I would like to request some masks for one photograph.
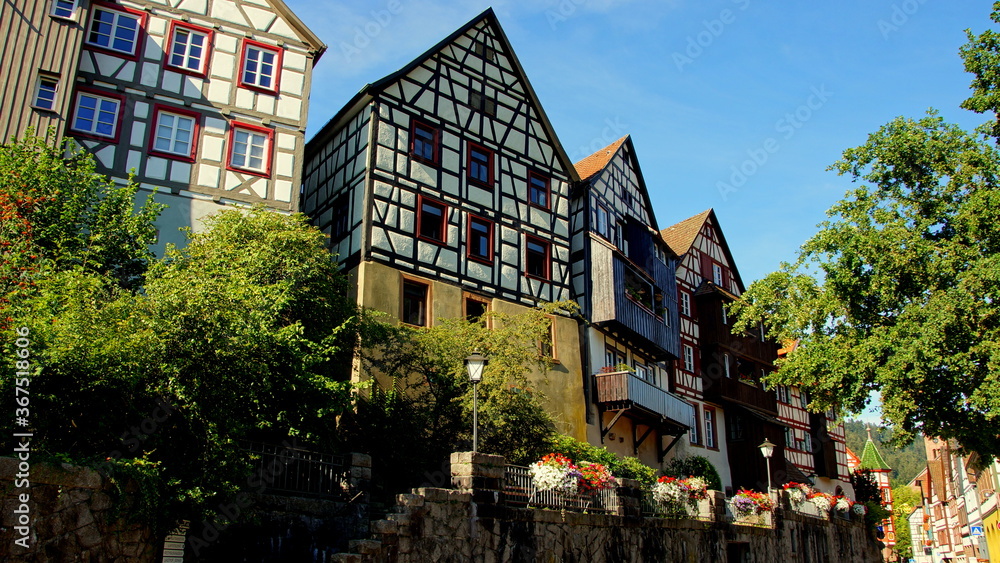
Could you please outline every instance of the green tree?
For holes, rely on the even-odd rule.
[[[133,211],[137,185],[131,182],[121,187],[96,172],[93,156],[67,140],[60,146],[53,146],[30,132],[22,139],[0,146],[0,329],[11,322],[11,309],[29,297],[37,279],[46,273],[78,267],[84,271],[109,277],[120,287],[134,290],[140,286],[147,267],[153,257],[148,248],[155,238],[153,222],[163,207],[148,198],[137,212]]]
[[[896,444],[907,444],[917,433],[957,440],[966,448],[988,456],[1000,454],[1000,436],[982,430],[1000,422],[1000,198],[997,151],[991,142],[945,122],[933,111],[919,120],[898,118],[880,128],[860,147],[848,149],[831,169],[864,183],[830,209],[818,233],[804,244],[796,261],[752,284],[734,310],[739,318],[736,331],[762,320],[777,339],[800,339],[801,345],[783,361],[770,383],[809,385],[814,409],[838,408],[851,413],[861,412],[873,390],[881,392],[883,416],[894,425]],[[998,35],[991,31],[971,38],[962,51],[968,69],[974,73],[973,95],[964,106],[984,113],[998,109]],[[1000,131],[994,123],[981,129],[993,136]]]
[[[30,327],[33,363],[39,367],[31,381],[35,450],[117,468],[152,483],[145,514],[162,518],[163,525],[180,516],[194,517],[214,497],[231,493],[248,484],[247,455],[239,448],[242,440],[276,441],[292,436],[304,445],[328,444],[335,438],[336,417],[350,407],[350,385],[342,380],[342,367],[356,344],[358,316],[346,293],[346,283],[325,247],[324,236],[301,216],[286,216],[256,209],[248,212],[227,210],[206,221],[207,231],[192,235],[185,250],[169,249],[166,259],[150,267],[141,293],[121,287],[113,276],[86,271],[76,266],[40,278],[15,325]],[[2,384],[11,397],[9,377]]]
[[[900,485],[892,489],[893,501],[893,515],[896,538],[895,552],[904,559],[912,557],[913,549],[908,516],[918,507],[922,505],[919,491],[913,487],[906,485]]]
[[[461,449],[471,449],[473,390],[463,360],[475,350],[490,359],[478,388],[479,451],[504,455],[510,463],[527,464],[550,450],[556,423],[544,407],[544,395],[529,374],[546,372],[552,360],[539,354],[539,342],[549,337],[550,315],[573,310],[573,303],[554,303],[516,314],[491,311],[478,319],[438,319],[431,328],[415,328],[406,326],[368,325],[362,339],[363,371],[379,377],[365,383],[369,389],[362,393],[357,412],[347,417],[341,429],[350,448],[373,455],[373,472],[391,495],[400,488],[434,481],[449,453]]]

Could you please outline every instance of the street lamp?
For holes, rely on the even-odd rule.
[[[765,440],[762,444],[758,446],[762,454],[766,461],[767,474],[768,494],[769,498],[771,498],[772,489],[771,486],[771,481],[770,460],[774,452],[775,445],[765,438]]]
[[[478,383],[481,381],[484,368],[488,363],[488,360],[478,352],[474,352],[464,360],[470,381],[473,385],[474,391],[473,424],[473,451],[478,451],[478,429],[477,406],[477,393]]]

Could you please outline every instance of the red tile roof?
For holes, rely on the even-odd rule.
[[[661,231],[660,234],[663,240],[678,256],[682,256],[687,253],[708,217],[712,212],[712,208],[682,221]]]
[[[605,168],[613,156],[629,136],[626,135],[604,148],[597,151],[581,160],[574,165],[582,181],[588,179]]]

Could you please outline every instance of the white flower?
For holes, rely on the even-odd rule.
[[[857,514],[863,516],[865,515],[867,511],[867,507],[863,504],[859,503],[855,503],[853,507],[853,511]]]
[[[846,511],[850,509],[852,505],[851,501],[845,497],[840,497],[842,498],[838,499],[835,506],[837,510]]]
[[[578,477],[577,473],[569,471],[565,467],[537,462],[530,466],[529,470],[531,474],[535,488],[540,491],[545,491],[552,490],[571,495],[576,494],[578,487]]]
[[[805,493],[798,487],[788,488],[788,493],[789,499],[792,504],[796,506],[801,505],[806,499]]]

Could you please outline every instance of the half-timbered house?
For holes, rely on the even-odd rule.
[[[758,331],[747,334],[732,334],[726,304],[739,297],[744,288],[714,211],[708,210],[661,231],[661,235],[680,260],[677,275],[680,334],[680,356],[675,369],[674,390],[693,404],[686,454],[706,456],[719,470],[724,486],[760,489],[767,486],[766,463],[757,447],[766,439],[777,445],[771,461],[772,475],[784,474],[784,425],[777,419],[778,411],[774,393],[765,390],[759,380],[771,370],[779,347]]]
[[[673,364],[679,353],[675,274],[678,258],[661,239],[631,138],[626,136],[575,164],[582,181],[574,193],[572,205],[572,292],[588,322],[581,333],[586,381],[589,440],[619,454],[635,456],[654,467],[662,463],[665,454],[687,430],[691,405],[669,392]]]
[[[297,211],[309,87],[313,65],[326,46],[279,0],[48,0],[33,4],[46,6],[45,24],[31,31],[17,26],[18,37],[4,37],[5,64],[26,59],[12,55],[19,35],[30,34],[44,56],[29,59],[33,65],[14,73],[5,67],[5,87],[30,93],[13,97],[23,106],[28,103],[33,119],[20,118],[0,130],[23,131],[22,122],[40,126],[65,124],[65,131],[96,156],[99,171],[122,183],[133,173],[143,198],[156,189],[156,200],[169,205],[157,222],[161,252],[166,242],[183,243],[180,227],[198,228],[200,219],[228,204],[245,205],[260,203],[279,212]],[[3,26],[13,28],[18,18],[6,16],[9,3],[5,3]],[[15,108],[8,115],[19,116],[25,112]]]
[[[831,411],[820,413],[810,411],[808,393],[799,386],[778,385],[774,388],[778,410],[778,418],[785,426],[786,457],[811,483],[815,488],[827,493],[840,495],[853,493],[847,459],[844,425],[836,420],[836,415]],[[797,342],[789,342],[777,352],[780,357],[792,352],[797,347]]]
[[[475,316],[487,310],[517,312],[540,302],[570,300],[570,187],[579,179],[492,10],[487,10],[396,72],[365,87],[308,142],[302,208],[331,239],[332,250],[356,283],[357,303],[390,313],[411,326],[431,326],[441,317]],[[582,440],[586,437],[577,321],[567,317],[553,318],[552,342],[543,348],[557,360],[556,369],[538,381],[565,431]]]

